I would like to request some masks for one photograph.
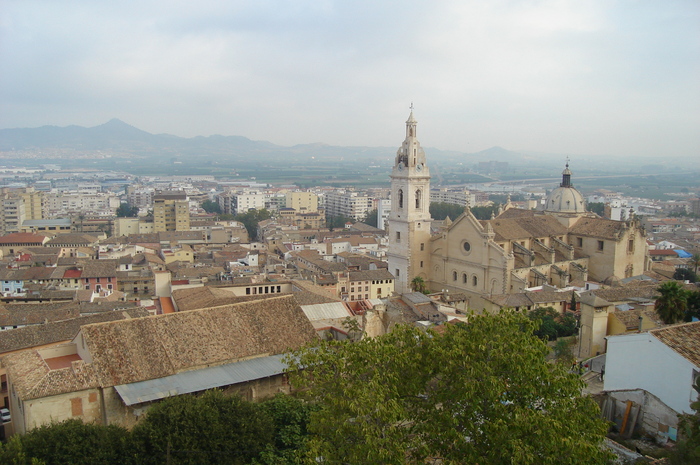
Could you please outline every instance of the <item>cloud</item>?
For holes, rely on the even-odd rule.
[[[237,134],[287,145],[317,141],[345,145],[400,145],[409,103],[414,100],[424,145],[475,152],[494,145],[536,151],[625,155],[659,155],[669,151],[682,156],[697,156],[700,91],[698,76],[700,4],[691,0],[646,3],[631,1],[382,1],[200,1],[72,1],[4,1],[0,30],[0,103],[6,110],[0,116],[0,127],[78,124],[92,126],[116,116],[144,130],[182,135]]]

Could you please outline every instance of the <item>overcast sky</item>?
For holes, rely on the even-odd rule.
[[[423,146],[472,152],[498,145],[508,149],[584,155],[700,157],[700,0],[447,1],[317,0],[284,1],[100,0],[0,0],[0,128],[48,125],[97,126],[115,117],[146,131],[187,137],[212,134],[239,135],[284,145],[318,142],[340,145],[400,146],[411,101],[414,105]]]

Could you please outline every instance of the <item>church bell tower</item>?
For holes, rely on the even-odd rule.
[[[429,212],[430,198],[430,176],[424,152],[417,138],[417,123],[413,114],[413,105],[411,105],[411,112],[406,123],[406,137],[397,153],[391,175],[391,207],[388,223],[389,244],[388,251],[388,271],[395,276],[395,290],[399,293],[412,292],[411,285],[414,278],[421,277],[427,282],[429,271],[429,248],[431,217]]]

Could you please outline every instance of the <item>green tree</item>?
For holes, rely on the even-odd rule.
[[[605,213],[605,204],[601,202],[592,202],[587,204],[587,210],[591,212],[595,213],[602,217],[604,217]]]
[[[471,208],[471,212],[477,219],[482,220],[489,220],[493,216],[498,216],[498,211],[499,205],[492,205],[490,206],[479,206]]]
[[[401,325],[391,333],[351,344],[334,341],[321,342],[290,357],[292,383],[311,399],[319,401],[319,410],[311,415],[308,463],[387,464],[423,464],[439,458],[442,464],[484,463],[493,464],[605,464],[611,455],[600,447],[607,430],[595,401],[581,395],[582,382],[561,365],[548,363],[544,358],[549,351],[543,342],[532,335],[534,323],[521,313],[504,311],[497,315],[473,317],[469,324],[447,325],[441,335]]]
[[[411,282],[411,288],[412,288],[414,292],[419,292],[425,294],[429,293],[428,292],[428,291],[425,281],[422,277],[418,276],[416,276]]]
[[[271,216],[270,212],[264,208],[259,210],[251,210],[247,212],[238,214],[234,218],[235,220],[241,222],[245,226],[251,242],[257,240],[259,222],[270,218]]]
[[[685,321],[690,321],[694,318],[700,319],[700,291],[686,291],[686,302],[687,306],[686,310]]]
[[[367,212],[362,222],[370,226],[377,227],[378,227],[378,210],[376,209],[372,209]]]
[[[657,289],[660,294],[655,303],[655,309],[660,318],[667,324],[675,323],[684,319],[687,309],[687,294],[680,283],[676,281],[666,281]]]
[[[116,209],[116,217],[136,217],[138,214],[139,208],[134,206],[134,208],[127,203],[123,203]]]
[[[183,463],[188,464],[246,464],[255,458],[274,441],[274,426],[270,417],[263,414],[256,404],[244,401],[237,396],[227,396],[217,389],[206,392],[200,396],[184,395],[167,398],[150,408],[144,420],[137,424],[132,431],[132,449],[136,463],[145,464]]]
[[[673,279],[681,281],[688,281],[694,283],[698,281],[698,276],[693,270],[685,268],[679,268],[675,270],[673,275]]]
[[[700,254],[698,253],[694,253],[690,259],[690,264],[694,267],[694,271],[697,276],[698,271],[698,267],[700,267]]]
[[[220,205],[216,202],[210,200],[206,200],[201,203],[201,208],[205,210],[208,213],[215,213],[220,214],[222,211]]]
[[[43,463],[47,465],[62,464],[92,465],[122,463],[127,460],[128,454],[125,445],[128,435],[127,429],[116,426],[104,426],[92,424],[86,424],[79,420],[71,419],[60,423],[40,426],[21,436],[14,436],[8,444],[0,447],[0,463],[18,465]]]
[[[672,465],[682,465],[696,463],[700,463],[700,400],[697,400],[690,404],[694,414],[683,414],[680,419],[679,426],[679,440],[675,448],[671,453],[669,458]],[[696,378],[692,388],[698,393],[695,395],[700,395],[700,378]]]
[[[433,219],[442,221],[449,216],[453,220],[460,216],[464,211],[465,207],[459,205],[441,202],[431,202],[429,208],[430,214]]]
[[[261,454],[256,463],[274,465],[297,464],[299,457],[306,451],[306,444],[309,436],[308,427],[311,413],[317,409],[316,404],[309,403],[288,395],[280,394],[260,404],[261,413],[272,419],[274,426],[274,441]]]
[[[326,216],[326,223],[327,227],[331,230],[337,229],[341,229],[345,228],[345,224],[349,222],[352,223],[356,222],[352,218],[341,215],[336,216]]]

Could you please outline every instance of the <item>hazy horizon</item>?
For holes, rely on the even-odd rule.
[[[403,127],[413,101],[422,145],[472,154],[498,145],[513,151],[579,155],[696,158],[700,153],[700,28],[700,3],[690,0],[644,3],[629,0],[580,2],[512,1],[363,2],[311,1],[275,3],[202,1],[196,5],[153,0],[120,2],[92,1],[61,2],[0,0],[5,15],[0,19],[0,106],[0,127],[98,126],[115,117],[149,133],[181,136],[236,135],[286,146],[319,142],[331,145],[397,147],[403,139]]]

